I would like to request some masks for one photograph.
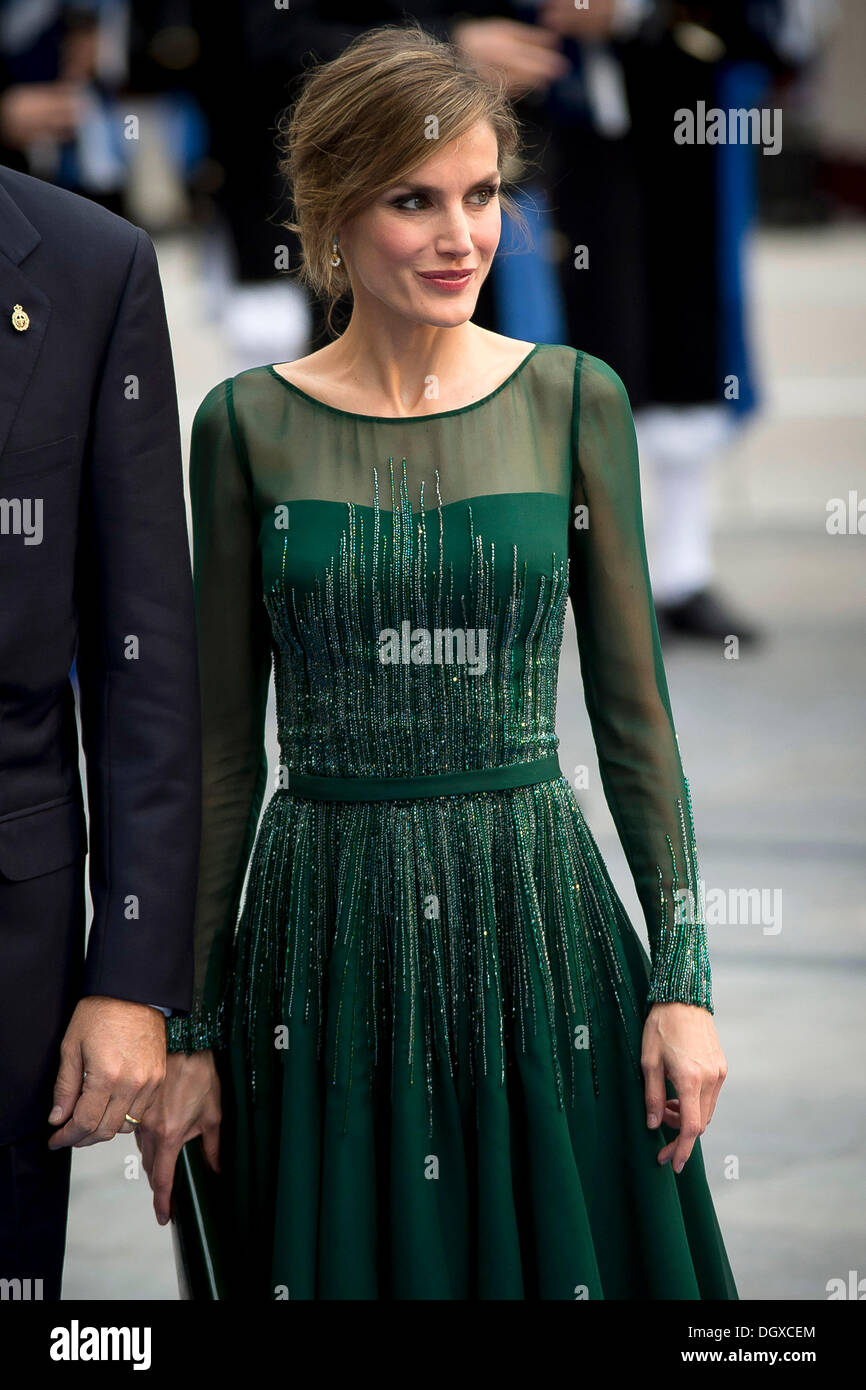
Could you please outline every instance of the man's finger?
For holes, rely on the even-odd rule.
[[[53,1135],[49,1141],[49,1148],[55,1148],[78,1145],[98,1128],[110,1100],[110,1090],[107,1085],[95,1085],[91,1087],[85,1086],[67,1123]]]
[[[131,1086],[121,1089],[113,1088],[105,1111],[95,1131],[77,1146],[84,1147],[109,1140],[119,1133],[131,1133],[135,1127],[124,1118],[129,1114],[138,1120],[142,1119],[155,1094],[156,1085],[141,1086],[135,1081]]]
[[[537,50],[527,49],[514,54],[510,67],[510,71],[515,80],[525,81],[536,80],[553,80],[566,74],[570,66],[567,58],[558,52],[545,49]]]
[[[61,1049],[61,1057],[53,1092],[53,1107],[48,1116],[48,1123],[55,1125],[60,1125],[69,1119],[81,1094],[84,1077],[83,1058],[79,1047],[71,1047],[67,1049]]]
[[[143,1120],[147,1110],[152,1103],[157,1089],[157,1086],[145,1086],[139,1090],[125,1110],[123,1119],[118,1129],[118,1133],[128,1134],[133,1132],[138,1128],[138,1124]],[[139,1123],[131,1123],[126,1118],[127,1114],[132,1116],[134,1121]]]
[[[132,1104],[130,1091],[124,1091],[119,1094],[112,1091],[102,1114],[97,1124],[91,1132],[77,1143],[76,1147],[85,1147],[109,1141],[114,1138],[124,1121],[124,1116],[127,1111],[127,1103]]]

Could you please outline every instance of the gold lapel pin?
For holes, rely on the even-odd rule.
[[[16,304],[13,308],[11,319],[12,323],[16,330],[20,331],[24,331],[29,327],[30,321],[29,316],[20,304]]]

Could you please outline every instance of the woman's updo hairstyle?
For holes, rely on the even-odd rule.
[[[294,220],[280,224],[299,235],[301,255],[298,277],[328,302],[328,329],[336,303],[351,288],[344,264],[331,266],[333,243],[337,228],[369,205],[384,190],[400,182],[430,156],[434,144],[445,145],[482,120],[490,124],[497,138],[499,171],[503,181],[513,183],[522,171],[519,125],[501,80],[494,83],[469,64],[453,45],[439,40],[415,22],[375,27],[349,44],[334,60],[311,67],[302,77],[300,96],[278,121],[279,169],[292,200]],[[525,237],[529,235],[525,218],[502,186],[498,199]]]

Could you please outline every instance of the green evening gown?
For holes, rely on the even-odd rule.
[[[196,997],[192,1014],[168,1021],[170,1050],[214,1049],[224,1091],[219,1196],[233,1297],[247,1299],[737,1299],[697,1143],[681,1175],[655,1157],[676,1130],[647,1130],[640,1058],[643,1023],[651,1000],[713,1006],[691,804],[675,732],[648,580],[634,422],[622,380],[602,360],[565,346],[539,344],[493,392],[467,407],[398,419],[329,408],[263,365],[212,388],[194,418],[191,457],[195,579],[204,729],[204,807],[196,923]],[[605,793],[638,890],[652,948],[646,956],[558,760],[555,712],[559,657],[569,597],[575,614],[583,682]],[[259,824],[267,776],[263,727],[273,666],[281,764]]]

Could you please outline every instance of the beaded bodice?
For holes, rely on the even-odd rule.
[[[287,531],[275,546],[270,536],[263,539],[266,570],[265,600],[273,631],[278,724],[282,766],[287,770],[341,777],[420,776],[529,761],[555,752],[559,741],[554,728],[558,666],[567,601],[568,498],[544,493],[486,496],[425,509],[423,482],[415,511],[408,495],[405,458],[398,483],[393,458],[385,463],[392,505],[384,512],[379,506],[378,470],[374,469],[374,503],[368,508],[349,502],[343,510],[313,502],[295,502],[289,514],[324,553],[317,569]],[[522,513],[522,541],[503,544],[518,503]]]

